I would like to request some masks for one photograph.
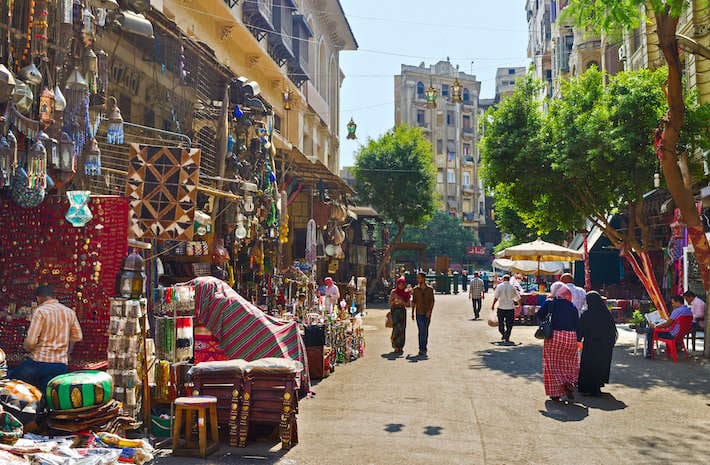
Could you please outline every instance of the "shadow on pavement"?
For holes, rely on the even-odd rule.
[[[585,396],[580,394],[579,397],[578,403],[592,409],[597,409],[605,411],[612,411],[625,409],[628,406],[624,402],[617,399],[610,393],[604,393],[598,397]]]
[[[469,369],[490,369],[500,371],[515,377],[523,377],[535,381],[542,381],[541,369],[542,363],[541,347],[534,345],[519,345],[517,346],[506,346],[480,351],[476,353],[476,357],[470,360]]]
[[[545,410],[540,410],[541,415],[552,419],[558,421],[564,422],[581,421],[588,416],[588,408],[584,406],[575,404],[568,404],[550,400],[545,401]]]
[[[406,359],[407,359],[408,362],[413,363],[417,363],[420,361],[428,360],[429,359],[428,355],[407,355]]]
[[[401,432],[403,428],[406,425],[397,423],[396,424],[392,423],[385,425],[384,431],[391,433]]]
[[[261,441],[257,441],[248,444],[247,448],[233,448],[222,444],[219,450],[205,459],[197,459],[193,457],[184,457],[174,456],[167,450],[161,450],[156,456],[154,464],[159,465],[193,465],[197,462],[214,464],[267,465],[288,465],[295,464],[295,462],[286,458],[287,450],[272,450],[279,446],[273,443]]]
[[[430,436],[436,436],[442,434],[443,427],[435,426],[425,426],[424,430],[424,434]]]
[[[689,361],[681,360],[677,363],[664,359],[649,360],[640,355],[634,356],[628,345],[617,345],[614,350],[612,363],[610,384],[618,384],[637,389],[646,390],[660,386],[670,387],[687,393],[704,395],[710,392],[710,365]],[[491,369],[499,371],[514,377],[523,377],[532,381],[542,381],[542,344],[507,346],[494,345],[491,349],[477,351],[469,361],[469,370]]]
[[[623,446],[636,449],[640,455],[646,458],[646,463],[686,463],[683,459],[683,451],[688,450],[696,450],[699,444],[706,443],[708,435],[710,435],[710,427],[695,425],[692,429],[681,435],[669,435],[668,432],[662,429],[663,425],[641,425],[639,429],[639,434],[630,436],[630,438],[624,440]],[[700,463],[687,461],[687,463]]]

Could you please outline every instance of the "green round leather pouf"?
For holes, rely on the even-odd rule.
[[[46,395],[47,404],[50,410],[68,410],[89,407],[106,403],[111,399],[114,385],[112,377],[106,372],[94,370],[71,372],[54,378],[47,384]]]

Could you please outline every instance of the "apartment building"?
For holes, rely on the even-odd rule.
[[[284,150],[296,150],[310,159],[322,163],[337,177],[339,166],[339,114],[340,90],[344,75],[339,64],[340,52],[357,49],[357,43],[338,0],[263,0],[235,1],[211,0],[197,3],[180,0],[163,0],[153,7],[159,8],[190,36],[206,44],[213,50],[218,60],[235,72],[259,83],[262,97],[272,106],[275,113],[275,128],[282,143],[277,146]]]
[[[507,96],[513,94],[517,80],[522,78],[526,75],[527,68],[523,67],[505,67],[503,68],[498,68],[496,74],[496,79],[495,96],[494,101],[497,103]]]
[[[478,105],[481,83],[474,76],[461,71],[447,59],[426,67],[423,61],[419,66],[401,65],[401,73],[394,79],[395,107],[395,125],[406,124],[421,128],[431,142],[437,167],[437,190],[441,197],[441,208],[461,218],[465,226],[477,231],[479,225],[485,223],[485,198],[478,174],[479,164],[478,143]]]

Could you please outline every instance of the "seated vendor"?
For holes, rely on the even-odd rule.
[[[680,329],[680,325],[678,323],[678,319],[683,316],[688,316],[692,317],[692,312],[684,303],[683,297],[679,295],[676,295],[671,298],[671,305],[673,309],[668,320],[656,326],[649,324],[649,329],[646,335],[646,357],[651,358],[653,347],[652,341],[654,332],[654,328],[668,328],[668,330],[663,332],[659,332],[657,336],[667,339],[672,339],[677,335]]]
[[[35,293],[38,306],[33,313],[30,325],[23,346],[29,353],[29,357],[9,373],[10,378],[24,381],[35,386],[44,392],[49,381],[56,376],[66,373],[68,369],[68,358],[74,344],[83,338],[81,327],[74,311],[58,302],[54,297],[52,287],[42,285],[37,288]]]

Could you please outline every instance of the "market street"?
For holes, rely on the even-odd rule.
[[[710,365],[698,361],[673,363],[664,359],[653,361],[632,355],[635,333],[621,330],[611,374],[612,383],[603,389],[607,394],[601,398],[588,398],[578,395],[574,406],[546,401],[541,376],[541,342],[533,338],[534,327],[515,327],[511,338],[515,345],[500,347],[497,329],[489,327],[484,319],[473,322],[469,303],[463,293],[456,296],[438,295],[432,323],[428,359],[416,358],[416,325],[409,319],[404,357],[391,357],[387,330],[384,326],[385,310],[370,310],[366,320],[367,350],[364,358],[350,364],[338,366],[333,376],[314,386],[315,398],[301,400],[298,420],[300,443],[285,455],[271,439],[249,444],[248,449],[231,449],[225,446],[205,461],[174,457],[160,458],[159,463],[181,464],[196,463],[272,463],[282,465],[399,464],[546,464],[707,463],[706,440],[710,431]],[[481,315],[486,318],[492,297],[489,292]]]

